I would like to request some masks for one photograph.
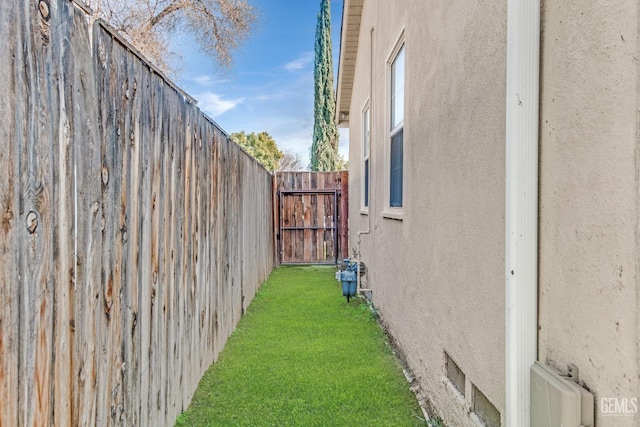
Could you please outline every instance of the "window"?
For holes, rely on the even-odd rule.
[[[404,88],[405,64],[404,45],[402,45],[395,56],[391,65],[391,112],[390,116],[391,120],[390,145],[390,189],[389,206],[397,208],[403,206],[403,136],[404,114]]]
[[[390,207],[402,207],[403,203],[403,134],[402,128],[391,137],[390,160]]]
[[[370,109],[367,104],[363,113],[363,184],[363,206],[365,209],[369,207],[369,186],[370,164],[369,160],[370,154]]]

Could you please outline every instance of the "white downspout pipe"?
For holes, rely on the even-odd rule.
[[[372,202],[371,192],[367,189],[369,192],[369,211],[367,217],[367,230],[362,230],[357,232],[357,250],[356,254],[357,268],[357,292],[373,292],[369,289],[361,288],[360,261],[361,263],[361,235],[369,235],[371,232],[371,217],[374,213]],[[374,29],[373,26],[370,30],[370,81],[369,104],[369,113],[371,118],[371,114],[373,102],[373,65],[374,67],[373,56]],[[372,185],[371,180],[372,161],[371,160],[372,156],[371,119],[369,119],[370,132],[369,137],[369,162],[368,175],[369,189]]]
[[[505,291],[506,407],[506,427],[528,427],[530,423],[530,367],[537,359],[537,319],[538,189],[539,70],[540,44],[540,0],[508,0],[507,46],[506,129],[506,201],[505,210],[506,246],[505,261],[506,287]]]

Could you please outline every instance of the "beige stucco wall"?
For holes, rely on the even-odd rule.
[[[555,0],[544,4],[541,67],[540,175],[539,359],[565,370],[569,362],[578,365],[583,382],[596,396],[596,426],[601,427],[640,426],[640,415],[605,414],[602,399],[640,398],[638,338],[638,128],[638,19],[639,9],[637,0],[606,2],[596,0],[573,2]]]
[[[506,1],[487,2],[456,0],[445,2],[364,0],[350,116],[350,214],[351,246],[357,247],[359,231],[372,231],[361,236],[361,256],[369,268],[364,285],[373,289],[373,300],[436,408],[450,426],[475,426],[469,412],[472,406],[471,384],[479,388],[504,416],[504,216]],[[640,300],[638,288],[639,167],[638,162],[640,89],[639,6],[636,0],[616,2],[551,0],[543,2],[542,15],[540,97],[539,318],[538,359],[563,370],[571,363],[579,367],[582,384],[596,396],[596,423],[598,427],[638,426],[639,416],[605,413],[611,405],[640,398]],[[385,217],[388,195],[389,56],[403,32],[406,52],[404,148],[404,204],[401,220]],[[362,110],[368,101],[372,111],[371,192],[369,213],[362,213]],[[464,399],[445,380],[444,351],[452,357],[466,375]]]
[[[406,354],[413,370],[428,393],[434,405],[450,426],[477,426],[468,414],[471,400],[471,384],[477,386],[500,412],[504,413],[504,186],[506,3],[457,0],[442,2],[364,0],[350,119],[350,216],[351,246],[357,246],[357,233],[371,228],[372,234],[362,236],[362,259],[369,267],[366,285],[373,289],[373,302]],[[388,152],[389,78],[387,60],[404,29],[406,55],[404,149],[404,203],[402,221],[383,217],[388,195]],[[372,123],[372,189],[369,215],[360,214],[362,195],[362,110],[369,99],[371,103]],[[453,358],[466,375],[465,398],[458,396],[445,381],[444,351]],[[373,66],[371,70],[371,31],[373,27]]]
[[[506,0],[490,2],[455,0],[444,2],[364,0],[350,116],[350,235],[352,247],[357,247],[359,231],[372,231],[361,236],[361,256],[369,268],[364,285],[373,289],[373,300],[435,407],[450,426],[477,426],[469,415],[472,400],[471,385],[478,387],[505,417],[504,266]],[[563,370],[571,363],[579,367],[582,384],[596,396],[596,423],[597,427],[639,426],[639,415],[605,414],[612,406],[640,398],[640,315],[638,244],[640,202],[638,158],[640,103],[639,5],[637,1],[551,0],[542,2],[540,133],[539,262],[539,360]],[[388,200],[389,55],[404,31],[406,53],[404,151],[404,204],[401,221],[383,216]],[[368,101],[372,109],[372,172],[369,214],[362,213],[362,110]],[[452,357],[466,375],[465,397],[458,396],[445,379],[444,351]]]

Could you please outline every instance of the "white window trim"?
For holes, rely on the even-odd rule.
[[[391,137],[401,129],[406,131],[404,117],[401,123],[391,130],[391,113],[392,65],[401,49],[405,47],[405,96],[406,94],[406,63],[405,30],[403,26],[401,31],[387,57],[386,65],[385,90],[385,103],[384,146],[384,197],[385,203],[381,215],[384,218],[396,220],[403,220],[404,207],[406,207],[406,199],[403,195],[403,207],[390,207],[390,179],[391,173],[390,169],[391,151]],[[403,167],[403,193],[406,187],[405,179],[404,164]],[[405,146],[403,142],[403,153],[405,150]],[[402,157],[406,158],[406,155]]]

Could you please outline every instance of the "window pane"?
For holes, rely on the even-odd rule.
[[[369,206],[369,163],[370,141],[370,108],[367,107],[363,115],[363,170],[364,168],[363,204],[364,208]]]
[[[364,135],[364,158],[367,158],[369,156],[370,144],[370,110],[371,109],[367,108],[364,113],[364,127],[363,131]]]
[[[390,207],[402,207],[403,203],[403,128],[398,132],[392,136],[391,141],[390,172]]]
[[[367,158],[364,163],[364,206],[367,207],[369,206],[369,159]]]
[[[398,53],[392,65],[391,74],[392,81],[391,88],[391,129],[393,129],[403,122],[404,116],[404,86],[405,66],[404,47],[402,47]]]

